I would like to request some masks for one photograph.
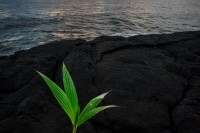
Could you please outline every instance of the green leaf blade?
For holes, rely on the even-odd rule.
[[[43,74],[39,72],[38,72],[39,74],[44,80],[52,92],[54,96],[62,108],[66,113],[69,117],[73,125],[75,124],[75,114],[74,114],[72,106],[67,96],[64,92],[59,86],[46,76]]]
[[[108,106],[103,106],[95,108],[89,111],[84,114],[81,115],[78,120],[77,125],[79,126],[94,116],[100,112],[108,108],[114,107],[118,107],[119,106],[111,105],[106,105]]]
[[[80,112],[79,104],[78,99],[77,93],[72,79],[65,65],[64,64],[63,62],[62,70],[63,78],[63,82],[65,93],[69,99],[70,102],[72,106],[73,110],[75,114],[76,119],[77,119]]]
[[[95,108],[100,102],[101,104],[101,102],[104,98],[110,91],[107,92],[102,94],[92,99],[84,108],[80,115],[80,116]]]

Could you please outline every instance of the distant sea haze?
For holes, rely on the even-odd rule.
[[[15,52],[21,50],[28,49],[35,46],[44,44],[53,41],[63,39],[73,39],[80,38],[90,40],[102,35],[117,36],[122,36],[127,37],[142,34],[155,34],[170,33],[184,31],[195,31],[200,30],[200,0],[0,0],[0,56],[13,54]]]

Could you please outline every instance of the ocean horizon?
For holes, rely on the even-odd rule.
[[[79,38],[87,40],[91,40],[99,36],[105,35],[112,36],[122,36],[127,37],[144,34],[163,34],[187,31],[196,31],[200,30],[200,4],[199,0],[132,0],[76,0],[72,1],[68,0],[14,0],[16,1],[8,0],[0,0],[0,56],[10,55],[17,51],[29,49],[36,46],[45,44],[52,41],[66,39],[75,39]]]

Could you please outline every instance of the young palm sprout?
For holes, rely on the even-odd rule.
[[[64,90],[62,89],[54,82],[42,73],[38,72],[39,74],[44,80],[52,92],[54,96],[62,108],[68,116],[70,119],[73,126],[73,132],[71,133],[76,133],[78,127],[85,122],[94,116],[98,113],[108,108],[114,107],[118,107],[114,105],[110,105],[97,107],[99,104],[109,92],[104,93],[92,99],[84,108],[82,112],[80,112],[79,101],[78,103],[78,98],[74,84],[72,79],[63,62],[62,70],[63,78]]]

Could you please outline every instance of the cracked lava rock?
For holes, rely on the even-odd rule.
[[[113,90],[106,97],[103,104],[114,104],[122,107],[119,108],[112,108],[102,112],[79,127],[78,133],[200,133],[200,31],[194,31],[192,32],[187,32],[158,35],[140,35],[127,38],[116,36],[112,37],[106,36],[99,37],[91,41],[87,41],[79,39],[75,40],[63,40],[36,47],[26,51],[21,51],[9,56],[4,56],[0,57],[0,133],[70,133],[72,130],[72,126],[67,116],[60,107],[42,79],[36,72],[36,69],[48,76],[62,87],[61,68],[63,61],[68,69],[74,81],[77,91],[81,108],[92,98],[106,91]]]

